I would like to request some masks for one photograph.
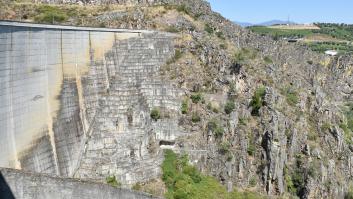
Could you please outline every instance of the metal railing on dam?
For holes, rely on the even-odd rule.
[[[155,166],[162,158],[159,152],[151,153],[148,148],[152,139],[149,134],[153,125],[149,117],[150,108],[154,106],[164,106],[169,109],[177,110],[179,106],[177,99],[178,91],[158,77],[159,67],[174,54],[173,35],[152,31],[62,26],[0,21],[0,166],[61,175],[95,178],[103,178],[107,175],[116,174],[121,182],[130,183],[151,178],[158,175],[160,169]],[[170,120],[171,125],[161,126],[157,132],[158,139],[175,139],[176,128],[172,127],[176,122]],[[134,163],[127,154],[133,154]]]

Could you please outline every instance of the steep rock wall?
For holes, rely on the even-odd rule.
[[[160,171],[159,165],[162,160],[159,144],[160,139],[172,141],[179,135],[176,119],[178,113],[180,92],[174,86],[158,77],[159,69],[173,54],[172,36],[163,33],[138,31],[78,28],[62,26],[48,26],[12,23],[2,23],[0,31],[0,80],[2,87],[0,98],[1,108],[0,133],[1,137],[0,166],[9,167],[39,172],[86,178],[103,179],[109,175],[116,175],[121,182],[128,184],[157,177]],[[161,123],[150,120],[150,109],[158,107],[166,117],[162,120],[165,126],[154,130]]]

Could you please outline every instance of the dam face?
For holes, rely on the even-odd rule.
[[[157,177],[160,173],[159,165],[163,159],[159,144],[161,140],[172,142],[181,133],[177,125],[180,103],[180,91],[168,81],[162,80],[159,74],[160,67],[174,55],[173,36],[165,33],[146,31],[136,31],[115,29],[81,28],[65,26],[55,26],[7,22],[0,22],[0,137],[0,167],[8,167],[43,173],[49,173],[65,176],[85,178],[103,179],[114,174],[122,184],[129,184]],[[169,116],[157,121],[150,120],[150,110],[156,107]]]

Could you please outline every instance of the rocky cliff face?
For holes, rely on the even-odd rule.
[[[192,0],[188,1],[171,1],[117,2],[133,5],[123,10],[110,10],[92,18],[91,23],[96,25],[103,24],[109,27],[155,29],[173,32],[178,35],[175,41],[175,56],[168,60],[164,59],[158,62],[150,75],[140,74],[146,66],[125,66],[113,52],[118,55],[122,54],[126,63],[134,62],[139,54],[140,42],[134,39],[138,47],[128,50],[126,54],[114,49],[125,49],[126,43],[122,42],[114,45],[113,50],[105,55],[107,62],[98,64],[99,68],[108,68],[108,77],[104,82],[106,90],[98,98],[102,100],[96,115],[91,113],[91,118],[97,118],[92,132],[89,131],[83,157],[80,158],[79,169],[75,170],[75,176],[95,178],[109,174],[116,174],[122,181],[132,183],[134,179],[145,181],[157,175],[156,165],[161,163],[160,153],[149,149],[156,143],[154,136],[167,131],[162,129],[181,129],[171,134],[174,139],[165,138],[167,133],[160,138],[176,151],[188,153],[193,163],[202,171],[214,176],[230,190],[234,187],[255,190],[273,196],[297,196],[301,198],[343,198],[349,188],[352,175],[352,104],[353,62],[350,56],[330,57],[312,52],[307,47],[274,40],[265,36],[256,35],[235,25],[218,14],[211,11],[209,4],[203,1]],[[143,90],[153,84],[172,97],[163,97],[171,112],[173,119],[165,119],[154,122],[148,119],[150,108],[161,105],[155,100],[148,100],[153,96],[159,96],[158,91],[149,93]],[[133,124],[129,125],[129,118],[139,118],[139,111],[132,110],[128,107],[139,107],[145,120],[133,119]],[[118,139],[112,140],[111,130],[117,122],[115,129],[123,134]],[[125,140],[125,134],[140,136],[138,142]],[[175,96],[178,90],[184,91],[182,106]],[[94,79],[97,73],[92,73],[87,80]],[[129,167],[136,164],[146,166],[148,173],[141,166]],[[235,103],[234,108],[227,108],[229,103]],[[152,55],[159,55],[154,48]],[[147,86],[139,85],[140,79]],[[122,125],[119,118],[125,118]],[[176,86],[171,88],[166,82]],[[140,55],[141,63],[145,57]],[[121,106],[124,111],[116,110]],[[183,136],[176,132],[185,132]],[[166,85],[164,90],[160,85]],[[182,136],[173,136],[174,133]],[[99,140],[104,140],[104,145]]]

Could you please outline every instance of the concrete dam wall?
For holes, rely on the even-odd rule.
[[[163,141],[173,142],[182,132],[178,128],[177,116],[179,112],[181,92],[169,82],[160,78],[159,71],[161,66],[174,55],[173,35],[158,32],[111,29],[87,28],[30,24],[10,22],[0,22],[0,137],[0,166],[72,177],[99,179],[114,175],[125,185],[157,177],[160,173],[160,165],[163,159],[159,143]],[[157,121],[150,120],[150,112],[155,106],[169,116]]]
[[[128,189],[115,188],[110,186],[97,183],[88,182],[54,176],[24,172],[17,170],[0,168],[0,198],[13,199],[13,198],[20,199],[64,199],[76,198],[85,199],[150,199],[155,198],[150,195],[132,191]]]

